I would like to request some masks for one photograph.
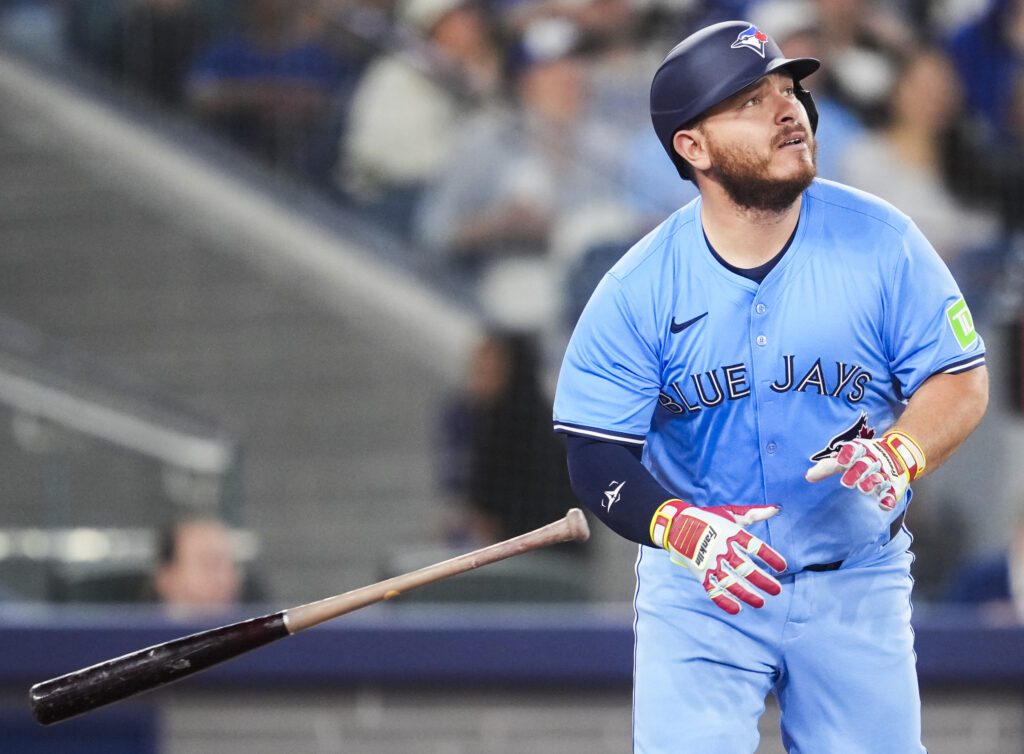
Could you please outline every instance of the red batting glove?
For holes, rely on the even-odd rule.
[[[820,461],[804,475],[809,482],[816,482],[834,473],[843,472],[840,481],[843,486],[873,496],[883,510],[892,511],[903,497],[910,483],[924,471],[926,464],[925,456],[919,444],[908,435],[899,431],[889,431],[879,439],[856,439],[842,444],[835,456]]]
[[[780,554],[741,527],[769,518],[779,512],[779,506],[722,506],[701,508],[673,499],[662,504],[655,513],[651,525],[652,542],[669,551],[672,561],[687,568],[699,579],[708,595],[720,608],[733,615],[741,612],[740,600],[755,608],[763,607],[764,599],[754,591],[755,587],[771,595],[777,595],[782,591],[779,582],[751,560],[748,553],[753,553],[774,570],[781,573],[786,569],[786,561]]]

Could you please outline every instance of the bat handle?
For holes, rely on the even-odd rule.
[[[412,589],[526,552],[555,544],[572,541],[583,542],[589,538],[589,527],[583,512],[578,508],[571,508],[563,518],[539,528],[504,541],[395,577],[315,602],[285,610],[285,625],[292,634],[331,619],[374,603],[392,599]]]

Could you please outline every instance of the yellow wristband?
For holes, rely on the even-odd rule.
[[[669,499],[660,505],[651,520],[650,531],[651,541],[658,546],[667,549],[667,538],[671,522],[680,511],[689,506],[680,499]]]
[[[901,460],[907,469],[909,481],[913,481],[923,473],[926,467],[926,461],[924,453],[920,445],[911,436],[901,431],[895,430],[884,433],[881,442]]]

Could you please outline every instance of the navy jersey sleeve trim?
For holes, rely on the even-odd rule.
[[[985,365],[986,362],[984,354],[978,354],[973,356],[953,363],[945,366],[936,372],[936,374],[940,373],[945,374],[960,374]]]
[[[965,373],[986,365],[984,352],[952,363],[944,366],[930,374],[921,384],[923,384],[933,377],[940,374],[947,374],[956,375]],[[898,399],[902,401],[909,400],[909,396],[903,393],[901,387],[898,383],[894,383]]]
[[[555,432],[607,441],[637,445],[643,445],[647,441],[644,436],[611,431],[604,429],[555,420],[553,427]]]

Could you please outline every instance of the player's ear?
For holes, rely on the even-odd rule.
[[[682,129],[676,132],[673,137],[673,147],[677,154],[688,162],[696,171],[704,171],[710,168],[711,164],[706,145],[706,138],[699,128]]]

